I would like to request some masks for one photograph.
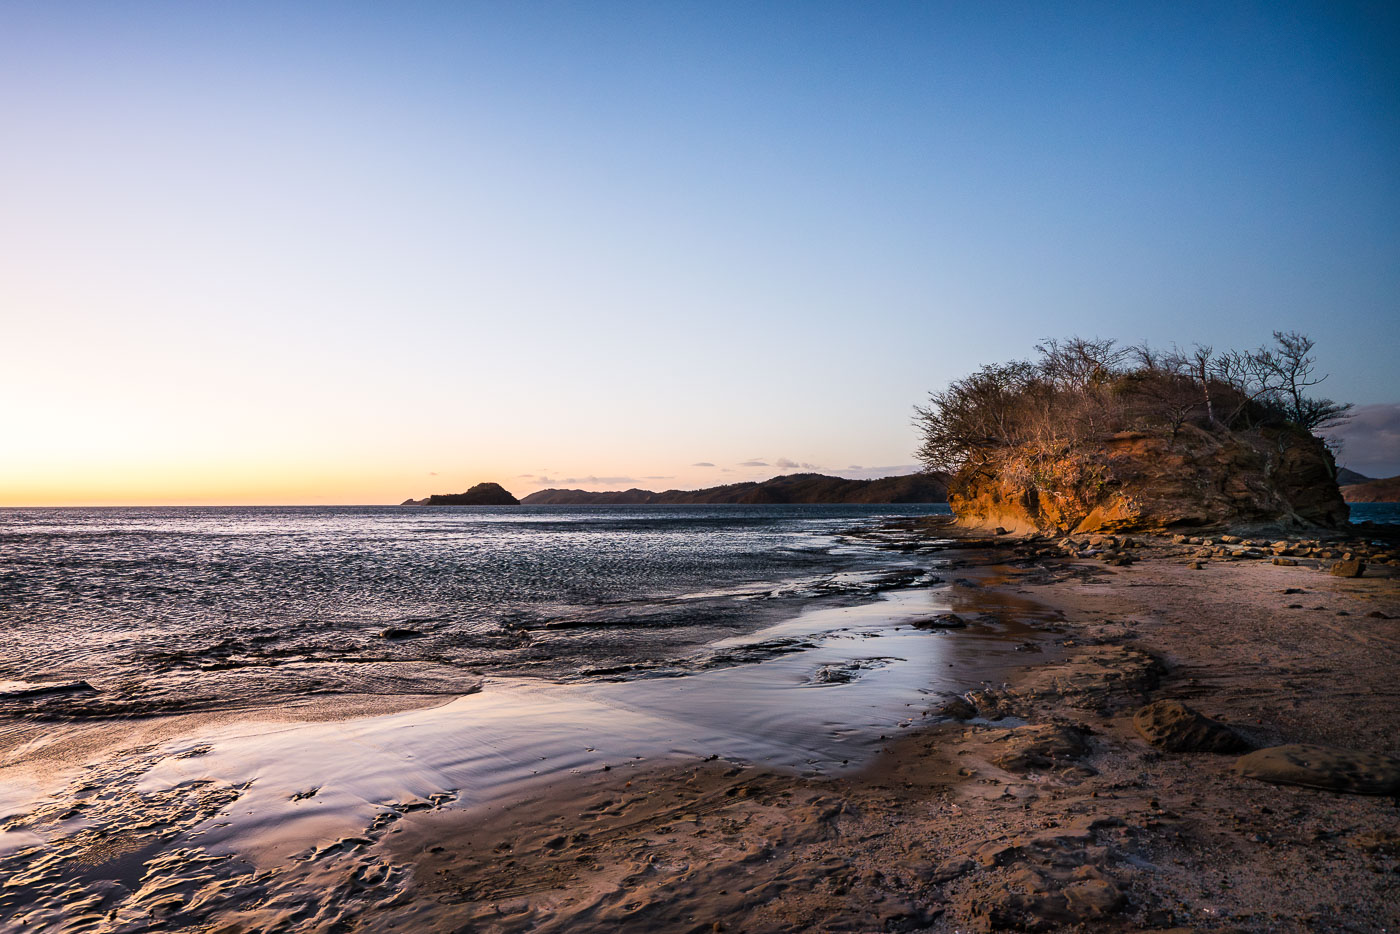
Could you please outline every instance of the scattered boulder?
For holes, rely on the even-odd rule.
[[[1295,559],[1286,557],[1274,557],[1271,563],[1276,566],[1284,566],[1291,567],[1299,565]]]
[[[1203,715],[1178,701],[1167,699],[1157,701],[1138,710],[1133,717],[1134,728],[1148,743],[1172,752],[1200,752],[1231,753],[1249,749],[1249,743],[1227,726]]]
[[[1363,576],[1366,568],[1365,562],[1359,559],[1336,561],[1329,570],[1332,575],[1346,578],[1355,578]]]
[[[1298,785],[1345,793],[1375,795],[1395,794],[1400,791],[1400,760],[1385,755],[1304,744],[1289,744],[1257,750],[1242,757],[1234,764],[1234,770],[1242,776],[1276,784]]]

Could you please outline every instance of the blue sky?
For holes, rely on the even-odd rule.
[[[1332,396],[1388,411],[1400,400],[1400,17],[1392,6],[1335,4],[463,3],[41,3],[0,6],[0,179],[0,320],[10,351],[0,384],[8,399],[0,502],[384,502],[492,478],[518,493],[572,479],[682,488],[772,475],[779,461],[853,473],[912,464],[911,406],[981,363],[1030,355],[1037,339],[1074,333],[1167,343],[1257,346],[1277,327],[1313,334]],[[1400,472],[1400,448],[1363,435],[1346,452],[1369,472]]]

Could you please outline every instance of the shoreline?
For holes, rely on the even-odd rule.
[[[294,862],[260,866],[226,851],[159,858],[161,848],[89,838],[76,862],[110,876],[115,862],[134,891],[117,916],[178,920],[198,909],[211,921],[322,931],[339,922],[369,930],[789,930],[802,927],[857,930],[1057,929],[1081,923],[1097,929],[1305,930],[1322,925],[1376,931],[1392,925],[1400,823],[1393,801],[1267,784],[1232,775],[1233,755],[1164,752],[1147,745],[1132,729],[1131,713],[1148,700],[1179,697],[1259,743],[1320,742],[1389,754],[1400,716],[1388,676],[1400,659],[1396,622],[1400,609],[1395,577],[1348,579],[1249,560],[1212,562],[1206,572],[1189,570],[1180,547],[1157,539],[1128,567],[1034,555],[1024,542],[960,537],[947,552],[949,571],[967,575],[949,593],[1015,615],[1038,603],[1051,609],[1040,621],[1062,647],[1017,658],[1019,675],[970,694],[979,708],[932,726],[913,716],[861,770],[808,774],[694,755],[685,761],[556,774],[522,794],[469,808],[425,794],[384,807],[360,835],[337,838]],[[147,782],[172,812],[209,821],[239,797],[188,775],[181,782]],[[58,929],[59,916],[30,911],[30,930]],[[71,866],[55,885],[82,887]],[[209,752],[174,761],[193,769]]]
[[[1151,746],[1133,729],[1132,714],[1150,699],[1183,698],[1260,746],[1302,741],[1391,754],[1400,715],[1391,676],[1400,657],[1400,592],[1395,575],[1354,580],[1252,560],[1213,563],[1204,580],[1172,543],[1159,540],[1127,568],[1053,560],[1032,563],[1000,588],[1029,591],[1062,611],[1069,657],[1030,668],[1007,688],[975,694],[981,716],[932,726],[894,739],[869,767],[853,775],[821,781],[763,770],[692,764],[617,783],[598,779],[488,816],[426,815],[389,847],[397,859],[415,864],[416,898],[383,916],[392,923],[489,931],[640,930],[1126,930],[1229,931],[1394,930],[1400,817],[1393,797],[1353,795],[1258,781],[1232,773],[1235,755],[1165,751]]]

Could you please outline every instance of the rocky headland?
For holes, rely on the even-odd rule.
[[[671,490],[660,492],[638,489],[593,492],[580,490],[548,489],[527,495],[521,502],[526,505],[592,505],[615,504],[638,505],[715,504],[888,504],[945,502],[947,498],[947,477],[940,474],[924,473],[868,480],[856,480],[810,473],[780,475],[762,482],[745,482],[695,490]]]
[[[1245,525],[1332,529],[1344,526],[1350,513],[1335,481],[1333,460],[1322,442],[1306,433],[1281,427],[1246,431],[1211,430],[1185,425],[1172,437],[1169,432],[1131,431],[1116,432],[1090,449],[1068,447],[1054,456],[1033,445],[991,451],[958,473],[950,484],[949,505],[968,526],[1035,532],[1082,533],[1101,531],[1117,532]]]
[[[949,503],[963,526],[1054,534],[1247,527],[1302,530],[1340,529],[1350,516],[1338,485],[1339,468],[1319,431],[1346,418],[1350,406],[1311,397],[1303,392],[1323,379],[1313,374],[1312,341],[1302,335],[1279,332],[1274,344],[1249,353],[1198,350],[1192,357],[1075,338],[1039,346],[1040,360],[989,366],[931,396],[929,406],[917,410],[925,438],[920,455],[930,468],[950,470]]]

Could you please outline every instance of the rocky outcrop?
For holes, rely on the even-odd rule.
[[[648,505],[709,504],[878,504],[946,502],[947,498],[947,479],[944,474],[924,473],[869,480],[857,480],[808,473],[778,476],[762,482],[746,482],[696,490],[670,490],[662,492],[634,489],[623,491],[543,490],[526,496],[521,502],[526,505],[600,505],[623,504]]]
[[[483,482],[475,485],[463,493],[453,494],[435,494],[421,500],[409,500],[401,505],[449,506],[508,506],[519,505],[520,501],[498,484],[491,482]]]
[[[1000,526],[1022,532],[1083,533],[1257,524],[1335,528],[1346,524],[1349,512],[1336,484],[1334,463],[1322,441],[1303,431],[1265,428],[1248,432],[1209,431],[1186,424],[1174,438],[1167,433],[1121,432],[1094,446],[1070,447],[1049,454],[1027,447],[998,450],[970,461],[950,480],[949,503],[962,524],[989,529]]]

